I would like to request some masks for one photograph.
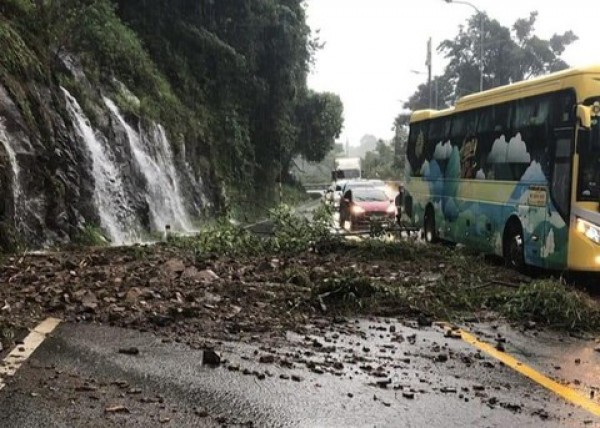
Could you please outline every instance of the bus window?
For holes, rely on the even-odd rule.
[[[451,122],[450,117],[444,118],[433,120],[429,128],[428,141],[429,144],[434,146],[439,143],[444,143],[448,139]]]
[[[555,106],[554,115],[554,128],[567,127],[573,127],[575,122],[575,112],[576,100],[574,92],[572,90],[568,90],[554,95],[553,105]]]
[[[571,169],[572,147],[573,131],[570,129],[563,130],[556,132],[556,141],[552,166],[551,194],[556,206],[561,216],[567,221],[570,205],[571,185]]]
[[[444,174],[452,151],[452,147],[449,141],[451,122],[451,116],[434,120],[431,122],[426,157],[429,160],[435,160],[440,168],[440,171]]]
[[[513,103],[507,103],[494,106],[493,111],[493,118],[494,132],[500,134],[504,135],[508,138],[511,131],[510,121],[511,117],[511,112]]]
[[[452,125],[450,135],[450,140],[453,145],[460,147],[466,139],[473,137],[476,132],[477,126],[477,118],[478,116],[476,111],[468,111],[470,112],[461,113],[455,116],[452,121]]]
[[[425,149],[428,126],[428,122],[418,122],[410,124],[410,130],[407,148],[407,156],[413,176],[421,176],[421,170],[425,157]]]
[[[538,96],[516,101],[514,111],[514,120],[513,124],[515,136],[516,144],[520,144],[522,149],[517,157],[515,152],[511,159],[507,159],[511,165],[512,178],[519,181],[533,160],[539,163],[546,177],[550,177],[550,148],[552,144],[553,136],[551,132],[551,116],[552,98],[549,96]]]
[[[477,172],[476,178],[484,178],[487,180],[513,180],[513,173],[508,162],[508,152],[507,147],[511,137],[510,124],[510,105],[507,103],[501,105],[485,108],[480,111],[477,131],[479,151],[478,155],[480,168]]]
[[[455,116],[452,122],[452,127],[450,137],[451,144],[459,148],[461,166],[460,170],[461,178],[465,179],[476,178],[476,174],[479,168],[478,153],[478,140],[476,136],[477,111],[468,111],[470,112],[461,113]]]

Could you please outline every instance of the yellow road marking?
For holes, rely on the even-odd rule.
[[[0,366],[0,390],[6,386],[4,379],[15,375],[17,371],[21,366],[33,353],[41,344],[45,339],[59,324],[60,320],[53,318],[47,318],[32,330],[28,336],[24,339],[23,344],[17,346],[5,357]]]
[[[463,330],[459,330],[462,340],[505,364],[505,365],[527,377],[552,392],[560,396],[564,399],[584,409],[597,416],[600,416],[600,405],[573,389],[559,383],[528,366],[506,353],[498,350],[493,346],[480,340],[473,335]]]

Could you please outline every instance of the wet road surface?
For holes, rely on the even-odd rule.
[[[97,325],[62,324],[41,346],[0,393],[0,426],[5,427],[184,426],[244,426],[419,427],[594,426],[600,422],[587,412],[568,403],[458,339],[444,337],[444,331],[437,327],[414,328],[393,320],[349,321],[332,325],[324,320],[310,327],[311,335],[288,334],[286,340],[254,337],[243,343],[215,343],[225,361],[217,367],[203,365],[203,352],[146,333]],[[551,376],[557,371],[549,370],[548,357],[570,359],[572,348],[549,345],[531,361]],[[506,329],[507,348],[532,349],[532,339]],[[580,372],[573,375],[598,379],[591,370],[595,356],[581,357]],[[477,326],[481,334],[497,335],[497,331],[485,326]],[[129,348],[138,349],[137,356],[118,352]],[[574,338],[572,346],[586,347]]]

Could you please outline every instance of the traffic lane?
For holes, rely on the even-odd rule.
[[[568,402],[458,338],[446,337],[446,330],[440,327],[414,328],[391,321],[363,320],[341,330],[346,332],[340,336],[340,328],[323,336],[326,349],[333,341],[338,354],[347,354],[345,361],[357,360],[361,362],[353,375],[356,381],[361,375],[365,384],[377,385],[383,382],[386,386],[400,392],[408,390],[416,393],[414,399],[427,399],[432,393],[434,398],[431,408],[436,412],[446,395],[462,400],[474,401],[494,411],[482,416],[481,409],[470,410],[477,418],[471,419],[465,415],[458,426],[501,426],[505,424],[518,422],[520,426],[555,426],[587,426],[597,420],[593,414]],[[454,420],[451,412],[441,411],[448,422]],[[508,410],[514,414],[508,417],[502,410]],[[311,337],[305,337],[304,342],[311,343]],[[297,343],[302,342],[302,338],[295,337]],[[398,345],[391,348],[390,343]]]
[[[398,347],[396,355],[364,356],[365,348],[389,345],[389,337],[365,324],[357,330],[335,329],[333,333],[313,337],[325,343],[335,334],[340,347],[328,355],[312,352],[313,358],[338,359],[344,366],[341,373],[327,373],[306,362],[309,354],[305,338],[290,334],[289,343],[274,349],[270,346],[230,343],[220,345],[228,362],[217,368],[202,366],[202,352],[176,343],[165,343],[152,334],[101,326],[79,325],[60,325],[54,336],[47,340],[0,394],[0,425],[4,427],[49,426],[104,426],[119,425],[144,426],[171,423],[175,426],[209,426],[219,424],[241,425],[247,423],[263,426],[495,426],[501,427],[515,423],[519,426],[579,426],[588,416],[557,399],[509,370],[498,365],[491,369],[479,364],[463,367],[453,363],[434,364],[429,353],[431,346],[444,338],[436,329],[419,332],[415,349],[407,343]],[[387,363],[392,382],[379,387],[376,378],[360,368],[369,364],[370,358]],[[267,351],[277,356],[274,364],[262,364],[258,361]],[[446,345],[458,352],[471,352],[460,340]],[[119,348],[133,348],[140,350],[138,355],[119,354]],[[408,337],[412,333],[399,325],[398,329]],[[474,391],[474,383],[484,387],[484,391]],[[121,406],[123,412],[106,413]],[[405,352],[410,352],[410,361],[407,365]],[[409,399],[411,387],[416,392]],[[502,407],[502,402],[516,405]]]
[[[508,325],[474,324],[469,328],[482,337],[493,343],[499,340],[503,343],[506,351],[513,355],[522,362],[551,377],[563,384],[577,390],[584,396],[596,400],[600,405],[600,348],[596,339],[580,335],[576,337],[572,334],[534,328],[524,329],[515,329]]]

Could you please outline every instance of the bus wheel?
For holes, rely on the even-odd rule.
[[[504,258],[507,266],[521,272],[525,270],[523,233],[521,226],[515,223],[508,225],[508,229],[505,235],[504,248]]]
[[[425,215],[424,224],[424,238],[427,243],[433,243],[437,242],[437,236],[435,222],[435,216],[432,209],[428,208]]]

